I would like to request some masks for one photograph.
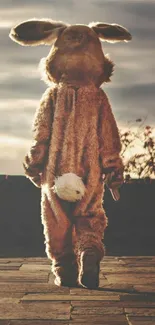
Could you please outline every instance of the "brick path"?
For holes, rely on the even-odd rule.
[[[143,256],[139,257],[110,257],[105,258],[101,263],[100,282],[100,286],[99,290],[90,290],[79,288],[59,288],[54,285],[53,276],[50,272],[50,261],[45,258],[0,258],[0,325],[51,325],[55,324],[68,325],[98,324],[111,325],[155,325],[155,257],[147,257]]]

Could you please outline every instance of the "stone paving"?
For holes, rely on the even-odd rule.
[[[98,290],[91,290],[79,288],[67,288],[63,287],[59,288],[54,285],[54,278],[50,271],[50,261],[46,258],[0,258],[0,325],[50,325],[54,324],[69,325],[97,324],[112,325],[155,325],[155,256],[112,257],[106,256],[101,263],[100,280],[100,286]]]

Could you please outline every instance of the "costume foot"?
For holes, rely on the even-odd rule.
[[[75,259],[71,259],[71,257],[69,256],[67,256],[62,259],[56,262],[56,260],[53,264],[51,268],[51,270],[55,276],[55,280],[54,283],[58,286],[76,287],[78,283],[78,279],[77,281],[78,275],[78,269],[77,264]]]
[[[99,275],[100,265],[98,257],[96,253],[96,250],[91,249],[85,250],[87,251],[82,252],[80,260],[80,264],[79,283],[84,287],[90,289],[97,289],[99,285]]]
[[[77,280],[71,279],[63,279],[59,277],[56,277],[54,281],[55,285],[56,285],[60,287],[60,286],[69,287],[77,287],[78,285]]]

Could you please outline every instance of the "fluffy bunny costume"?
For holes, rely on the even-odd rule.
[[[121,26],[113,24],[93,23],[88,26],[82,25],[75,25],[71,26],[50,20],[30,20],[19,25],[12,29],[10,35],[13,40],[23,45],[54,44],[47,58],[42,60],[47,81],[50,86],[43,96],[35,116],[33,128],[33,144],[25,158],[24,165],[26,174],[35,185],[40,186],[42,195],[41,199],[42,221],[44,229],[47,256],[52,260],[52,269],[56,277],[55,284],[60,285],[75,285],[78,279],[80,284],[89,288],[98,286],[99,263],[104,254],[104,248],[102,242],[103,233],[107,225],[107,218],[103,208],[104,186],[102,175],[109,171],[115,171],[115,181],[110,184],[111,188],[117,186],[122,182],[123,166],[120,156],[121,146],[118,130],[107,96],[100,86],[103,82],[109,82],[113,69],[113,63],[103,53],[99,39],[113,42],[123,40],[127,41],[131,39],[129,32]],[[57,177],[61,177],[62,175],[61,198],[57,195],[56,186]],[[75,199],[62,199],[71,195]]]

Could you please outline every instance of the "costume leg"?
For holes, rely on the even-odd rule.
[[[103,236],[104,231],[107,225],[107,219],[104,210],[100,209],[95,211],[92,215],[88,215],[76,217],[75,226],[76,239],[75,246],[75,250],[77,257],[78,264],[79,270],[79,283],[83,286],[89,288],[97,288],[99,285],[99,270],[100,262],[104,254],[104,247],[102,242]]]
[[[48,258],[52,260],[52,272],[56,277],[55,284],[59,285],[63,285],[70,286],[76,285],[77,275],[77,270],[74,253],[72,249],[72,223],[66,215],[66,220],[64,220],[59,224],[51,208],[50,203],[46,195],[47,194],[42,193],[41,207],[42,215],[42,222],[44,229],[46,252]]]

